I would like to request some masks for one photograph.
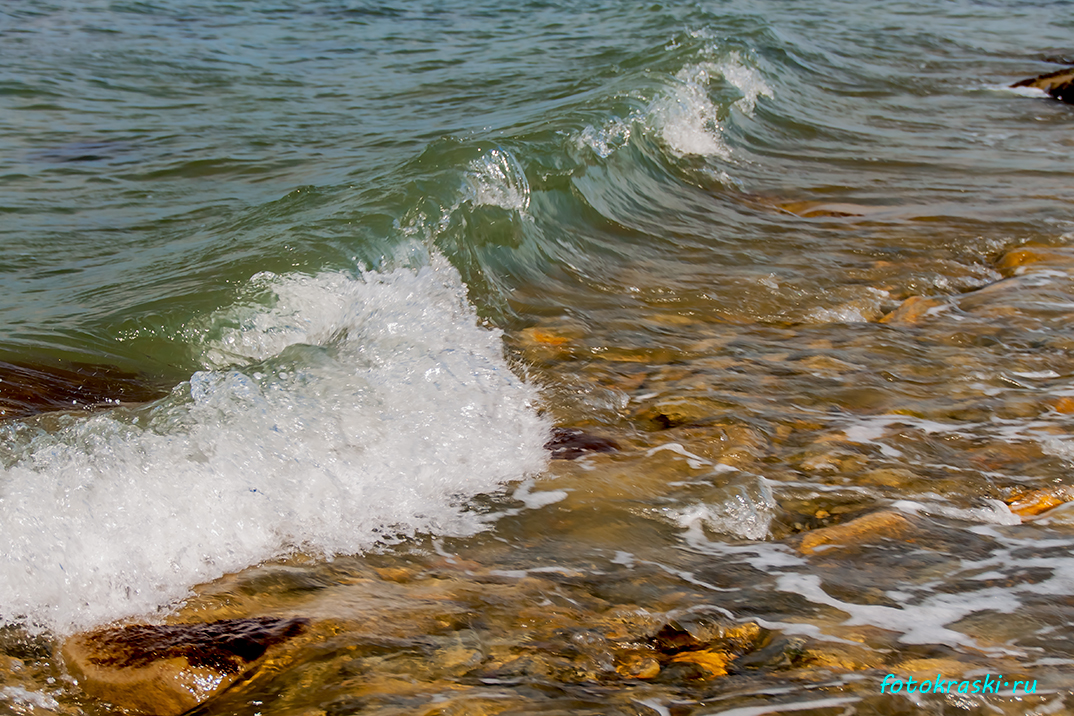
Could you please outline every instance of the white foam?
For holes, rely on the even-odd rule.
[[[735,102],[734,106],[749,115],[754,113],[758,99],[762,96],[773,98],[773,91],[757,70],[744,64],[738,52],[732,52],[727,59],[715,65],[716,70],[742,93],[743,97]]]
[[[60,705],[56,699],[49,695],[41,692],[31,691],[21,687],[9,686],[0,690],[0,697],[12,703],[18,711],[31,713],[36,709],[52,710],[59,709]]]
[[[684,529],[697,531],[703,526],[715,532],[752,540],[762,540],[768,537],[777,504],[766,479],[759,477],[748,477],[718,488],[717,498],[673,512],[673,517]]]
[[[953,646],[967,646],[980,649],[984,648],[968,635],[947,628],[947,625],[955,623],[973,613],[992,610],[1011,614],[1022,605],[1018,598],[1002,588],[988,588],[973,592],[961,592],[957,594],[935,594],[927,596],[918,604],[905,603],[899,608],[880,605],[860,604],[843,601],[831,596],[823,589],[820,576],[812,574],[782,574],[777,579],[776,590],[802,595],[812,603],[831,606],[848,614],[848,618],[843,624],[847,626],[872,625],[901,632],[899,640],[907,644],[947,644]]]
[[[709,97],[709,86],[714,77],[723,77],[744,95],[731,105],[749,115],[753,113],[759,96],[772,96],[772,91],[757,71],[744,65],[737,53],[718,63],[706,62],[686,66],[676,74],[669,93],[653,102],[646,113],[660,131],[660,136],[672,150],[681,155],[701,155],[730,159],[730,151],[723,139],[718,109]]]
[[[475,205],[497,206],[522,213],[528,209],[530,198],[530,188],[524,170],[512,154],[506,150],[498,148],[487,151],[479,158],[471,162],[466,173],[461,194],[463,199]]]
[[[544,469],[548,424],[535,413],[536,391],[512,373],[504,361],[500,333],[480,328],[457,272],[440,258],[429,267],[381,274],[260,275],[253,283],[259,298],[220,312],[190,334],[199,337],[206,367],[158,405],[132,413],[117,411],[66,420],[66,425],[52,434],[11,424],[5,428],[14,460],[0,474],[0,619],[66,632],[152,611],[186,595],[193,585],[297,549],[323,555],[357,552],[397,535],[423,531],[467,535],[483,528],[485,518],[467,509],[467,498]]]
[[[987,87],[988,89],[1000,92],[1007,92],[1027,97],[1036,98],[1049,98],[1047,92],[1039,88],[1029,86],[1015,87],[1004,85],[996,85]]]
[[[1052,370],[1044,370],[1042,371],[1013,371],[1012,374],[1020,377],[1032,379],[1044,379],[1061,377],[1058,373]]]
[[[513,499],[521,501],[527,509],[535,510],[562,501],[568,497],[568,491],[564,490],[550,490],[533,492],[533,480],[527,480],[518,486],[512,494]]]
[[[982,498],[984,506],[972,508],[960,508],[937,502],[924,503],[910,500],[899,500],[892,503],[892,507],[901,511],[916,515],[921,514],[939,515],[962,520],[981,523],[1004,525],[1014,525],[1021,524],[1022,520],[1019,516],[1011,512],[1008,506],[1001,501],[989,498]]]
[[[708,97],[708,83],[712,72],[719,71],[711,62],[685,67],[675,75],[675,83],[668,94],[657,99],[646,112],[658,130],[663,141],[677,154],[711,156],[729,159],[730,153],[721,134],[717,108]]]
[[[632,115],[627,121],[615,116],[600,128],[596,128],[588,124],[576,138],[576,143],[580,148],[589,147],[601,158],[607,158],[616,150],[625,145],[631,137],[633,122],[638,119],[636,115]]]
[[[650,449],[646,452],[646,457],[650,457],[658,452],[665,451],[669,451],[675,453],[684,457],[688,465],[693,469],[701,469],[707,466],[713,466],[712,462],[687,450],[678,442],[661,444]]]
[[[732,53],[719,62],[702,62],[684,66],[669,80],[666,88],[651,99],[644,110],[632,112],[625,118],[613,117],[598,128],[588,124],[574,139],[578,147],[587,147],[604,159],[627,143],[638,126],[657,136],[678,156],[695,155],[731,159],[731,152],[724,140],[720,119],[720,108],[710,99],[709,92],[712,81],[721,77],[738,89],[743,96],[731,103],[731,107],[747,115],[752,115],[761,96],[773,97],[772,91],[758,71],[744,64],[738,53]],[[729,182],[730,177],[721,173]]]

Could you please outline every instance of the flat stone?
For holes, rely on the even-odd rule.
[[[195,624],[139,625],[112,628],[76,635],[64,644],[62,652],[70,673],[86,693],[127,711],[156,716],[177,716],[204,702],[250,674],[271,648],[305,632],[308,620],[261,617]]]

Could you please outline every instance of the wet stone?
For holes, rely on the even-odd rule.
[[[996,263],[996,268],[1006,276],[1013,276],[1025,272],[1027,268],[1036,264],[1063,265],[1069,266],[1074,263],[1074,252],[1067,248],[1038,245],[1026,245],[1005,253]]]
[[[829,547],[849,546],[863,542],[871,542],[886,538],[899,538],[912,531],[913,527],[909,520],[900,513],[886,510],[868,514],[843,524],[818,529],[803,535],[798,545],[798,550],[804,554],[812,554],[822,548]]]
[[[1056,487],[1034,490],[1020,495],[1008,502],[1011,512],[1023,517],[1035,516],[1068,502],[1074,500],[1074,488],[1066,486],[1058,486]]]
[[[941,311],[947,302],[939,298],[928,298],[920,296],[910,296],[898,308],[882,317],[879,321],[881,323],[895,325],[911,325],[916,324],[926,317]]]
[[[0,418],[24,417],[44,412],[62,410],[82,410],[155,400],[165,395],[167,391],[153,384],[144,377],[113,366],[76,363],[58,363],[54,364],[0,361]]]
[[[728,664],[753,649],[762,641],[763,635],[760,627],[752,622],[736,625],[727,625],[702,617],[691,615],[669,621],[661,627],[649,642],[661,664],[660,681],[671,682],[686,680],[705,680],[728,674]]]
[[[86,693],[129,712],[167,716],[180,714],[204,702],[250,674],[270,649],[304,632],[308,625],[307,620],[262,617],[197,624],[132,625],[76,635],[65,643],[62,651],[69,670]]]
[[[1072,67],[1014,83],[1011,87],[1031,87],[1043,90],[1054,99],[1064,102],[1074,104],[1074,67]]]
[[[573,460],[587,453],[594,452],[613,452],[619,450],[619,445],[613,440],[589,434],[579,429],[567,428],[554,428],[551,439],[543,446],[551,452],[552,459]]]

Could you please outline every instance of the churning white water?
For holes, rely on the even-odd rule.
[[[469,534],[482,528],[481,516],[467,510],[467,499],[543,469],[548,426],[535,412],[536,391],[513,373],[504,360],[500,333],[480,327],[455,269],[435,257],[430,266],[381,274],[255,275],[249,298],[190,329],[206,366],[159,403],[138,409],[10,423],[3,428],[9,445],[0,487],[0,618],[65,632],[153,610],[183,597],[193,585],[297,549],[325,555],[359,551],[392,536],[426,530],[441,534]]]

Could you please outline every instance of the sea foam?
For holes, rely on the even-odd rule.
[[[210,317],[189,332],[205,366],[160,403],[134,410],[47,418],[6,425],[6,463],[0,477],[0,621],[63,633],[153,611],[186,596],[193,585],[298,550],[323,556],[358,552],[384,540],[423,531],[460,535],[482,530],[485,520],[468,505],[468,499],[543,469],[548,425],[536,414],[536,391],[512,372],[504,360],[500,333],[480,327],[457,272],[441,258],[422,268],[370,274],[260,275],[252,280],[250,298]]]
[[[638,127],[645,133],[656,137],[677,156],[695,155],[730,160],[733,154],[725,141],[721,107],[710,96],[712,82],[721,79],[734,87],[742,95],[727,107],[752,117],[760,96],[773,97],[772,90],[758,70],[746,64],[737,52],[732,52],[719,61],[706,61],[687,65],[665,80],[664,84],[644,109],[630,113],[626,119],[614,117],[599,127],[587,126],[576,136],[575,143],[580,147],[587,147],[603,159],[627,143]]]

